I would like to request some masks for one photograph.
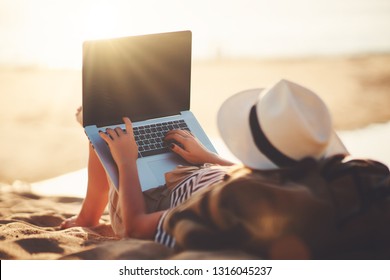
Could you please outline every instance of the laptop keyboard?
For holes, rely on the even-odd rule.
[[[171,130],[176,129],[186,130],[190,131],[186,123],[182,120],[178,120],[176,121],[172,121],[154,124],[136,127],[133,128],[136,144],[137,142],[139,152],[137,157],[142,157],[159,154],[166,153],[170,151],[168,147],[168,143],[164,142],[164,138],[167,132]]]

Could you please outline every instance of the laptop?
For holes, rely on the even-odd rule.
[[[118,170],[106,143],[99,135],[99,131],[119,126],[125,128],[122,117],[126,116],[132,120],[135,136],[139,150],[137,165],[142,191],[165,184],[164,174],[179,165],[189,165],[183,159],[169,150],[166,143],[162,141],[167,131],[174,129],[185,129],[191,131],[207,149],[216,152],[211,142],[190,109],[191,62],[192,36],[191,31],[179,31],[166,33],[142,35],[101,40],[94,40],[83,42],[82,88],[83,124],[85,132],[97,154],[110,180],[115,187],[119,188]]]

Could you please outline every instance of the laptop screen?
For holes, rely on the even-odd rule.
[[[191,31],[186,31],[127,37],[104,40],[86,41],[83,46],[82,88],[83,92],[83,120],[84,126],[92,125],[103,126],[122,123],[122,116],[128,116],[133,121],[138,121],[177,114],[181,111],[189,110],[190,106],[191,53]]]

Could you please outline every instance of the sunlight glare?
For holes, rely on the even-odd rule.
[[[117,6],[113,5],[108,1],[98,1],[94,5],[90,5],[89,9],[87,10],[84,24],[83,36],[82,40],[87,40],[100,39],[118,36],[119,29],[118,19],[117,21],[118,15]]]

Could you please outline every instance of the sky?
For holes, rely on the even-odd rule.
[[[326,55],[371,52],[390,52],[390,1],[386,0],[242,0],[87,0],[0,0],[0,65],[33,65],[53,67],[80,67],[82,42],[89,39],[106,38],[191,29],[193,33],[193,53],[195,58],[226,56],[231,57],[252,57]]]

